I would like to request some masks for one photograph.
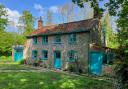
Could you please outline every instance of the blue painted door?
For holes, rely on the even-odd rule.
[[[103,57],[103,53],[101,52],[91,52],[90,55],[90,72],[93,74],[100,75],[102,72],[102,65]]]
[[[23,58],[23,50],[21,49],[17,49],[16,51],[15,49],[14,56],[14,61],[21,61]]]
[[[61,52],[59,51],[54,51],[54,66],[56,69],[60,69],[61,67]]]

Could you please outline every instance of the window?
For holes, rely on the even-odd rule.
[[[55,51],[55,53],[56,59],[60,59],[61,57],[61,52],[59,51]]]
[[[71,50],[69,51],[68,52],[68,61],[71,62],[75,62],[75,61],[77,58],[76,51],[72,50]]]
[[[37,44],[38,41],[36,36],[35,38],[34,36],[33,40],[33,44]]]
[[[73,44],[76,43],[76,34],[70,34],[69,37],[69,44]]]
[[[48,36],[43,36],[42,39],[42,44],[48,44]]]
[[[43,58],[41,59],[46,60],[48,59],[48,51],[47,50],[43,50],[42,52]]]
[[[61,42],[61,36],[57,35],[56,37],[55,35],[54,42],[55,43],[60,44]]]
[[[32,53],[32,59],[37,59],[37,54],[39,53],[35,50],[33,50]]]
[[[108,64],[109,65],[113,64],[114,55],[113,54],[108,52],[109,53],[105,53],[103,59],[103,64]]]

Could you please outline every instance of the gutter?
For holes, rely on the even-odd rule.
[[[30,36],[26,36],[26,38],[31,38],[41,36],[45,36],[48,35],[46,36],[57,35],[61,35],[65,34],[78,33],[86,32],[90,32],[90,30],[88,29],[84,30],[86,29],[84,29],[77,31],[65,32],[60,32],[50,33],[46,33],[34,35]]]

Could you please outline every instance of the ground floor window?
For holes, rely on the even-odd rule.
[[[110,53],[104,53],[103,62],[103,64],[109,64],[109,65],[113,64],[114,54]]]
[[[73,50],[69,50],[71,51],[68,51],[68,61],[71,62],[75,62],[77,58],[77,52]]]
[[[42,53],[43,58],[41,59],[46,60],[48,59],[48,51],[47,50],[43,50]]]
[[[32,59],[37,59],[37,54],[38,54],[37,50],[33,50],[32,53]]]

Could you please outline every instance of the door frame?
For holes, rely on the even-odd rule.
[[[14,52],[14,61],[16,62],[17,61],[21,61],[23,58],[23,49],[15,49]],[[17,55],[20,55],[21,57],[19,60],[17,57]]]
[[[61,57],[61,51],[59,50],[54,50],[53,54],[54,52],[54,68],[59,69],[61,69],[62,64]],[[60,52],[60,68],[55,67],[56,57],[56,52]]]
[[[93,74],[93,73],[91,73],[91,69],[90,68],[91,67],[91,53],[101,53],[102,55],[104,55],[104,52],[103,51],[100,51],[99,50],[97,51],[98,50],[90,51],[90,53],[89,53],[89,72],[90,74]],[[102,60],[102,63],[101,66],[103,65],[103,60]],[[101,69],[101,73],[102,73],[102,69]],[[102,57],[102,59],[104,58]],[[103,68],[101,67],[101,68]]]

